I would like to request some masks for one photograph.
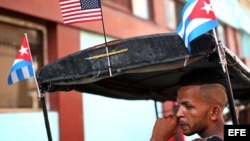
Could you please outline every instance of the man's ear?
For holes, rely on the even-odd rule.
[[[221,117],[221,110],[220,106],[216,105],[212,106],[210,110],[210,113],[211,117],[210,115],[211,120],[215,120],[219,118],[220,115]]]

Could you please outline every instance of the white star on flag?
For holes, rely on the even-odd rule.
[[[205,10],[208,15],[210,11],[214,11],[213,10],[211,3],[209,4],[205,2],[204,1],[204,5],[201,9],[201,10]]]
[[[28,54],[27,50],[29,49],[27,48],[26,48],[23,46],[20,47],[22,48],[18,51],[21,53],[21,57],[23,54]]]

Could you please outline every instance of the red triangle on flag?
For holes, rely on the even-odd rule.
[[[20,49],[19,48],[18,52],[16,56],[16,59],[21,59],[26,60],[30,62],[32,62],[30,50],[28,41],[26,36],[25,36],[22,41]]]
[[[197,18],[203,18],[212,19],[216,20],[216,17],[213,10],[212,5],[210,2],[210,0],[197,0],[197,2],[191,13],[189,17],[190,20]]]

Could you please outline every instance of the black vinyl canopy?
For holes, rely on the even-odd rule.
[[[66,56],[48,64],[39,70],[37,74],[37,79],[40,86],[41,90],[48,92],[63,91],[69,91],[73,90],[83,92],[114,98],[132,100],[154,100],[158,101],[175,100],[177,87],[179,86],[178,81],[180,77],[191,69],[200,68],[206,68],[221,69],[221,65],[219,59],[214,38],[211,34],[204,34],[191,42],[191,52],[188,52],[181,38],[175,33],[167,33],[163,34],[159,34],[147,35],[117,40],[91,47]],[[250,71],[241,61],[238,57],[233,54],[229,49],[225,48],[230,78],[235,99],[250,99]],[[110,75],[108,61],[109,59],[112,75]],[[109,50],[109,55],[107,58],[106,49],[106,45]]]

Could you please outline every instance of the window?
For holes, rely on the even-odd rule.
[[[18,23],[22,23],[22,21],[18,20],[12,18],[11,23],[6,22],[4,21],[0,21],[0,31],[5,34],[0,34],[0,55],[1,57],[0,66],[2,73],[0,73],[0,83],[1,87],[0,92],[0,111],[4,109],[15,108],[13,109],[20,108],[39,108],[38,99],[37,89],[35,83],[34,78],[27,79],[13,84],[9,86],[7,83],[7,78],[9,74],[11,68],[14,62],[17,53],[20,48],[21,42],[24,36],[24,33],[27,33],[30,46],[31,53],[33,58],[33,63],[35,71],[39,69],[43,64],[43,45],[44,47],[42,32],[39,30],[34,28],[26,27],[18,25]]]
[[[132,10],[134,15],[143,19],[150,19],[150,15],[149,2],[148,0],[133,0],[131,1],[132,3]]]
[[[175,4],[173,0],[165,0],[166,17],[166,21],[167,25],[166,26],[171,28],[174,29],[175,29],[177,24],[175,23],[177,22],[176,19],[176,15]]]
[[[104,4],[108,6],[114,8],[112,9],[116,9],[124,12],[131,13],[131,0],[107,0],[103,1]]]

